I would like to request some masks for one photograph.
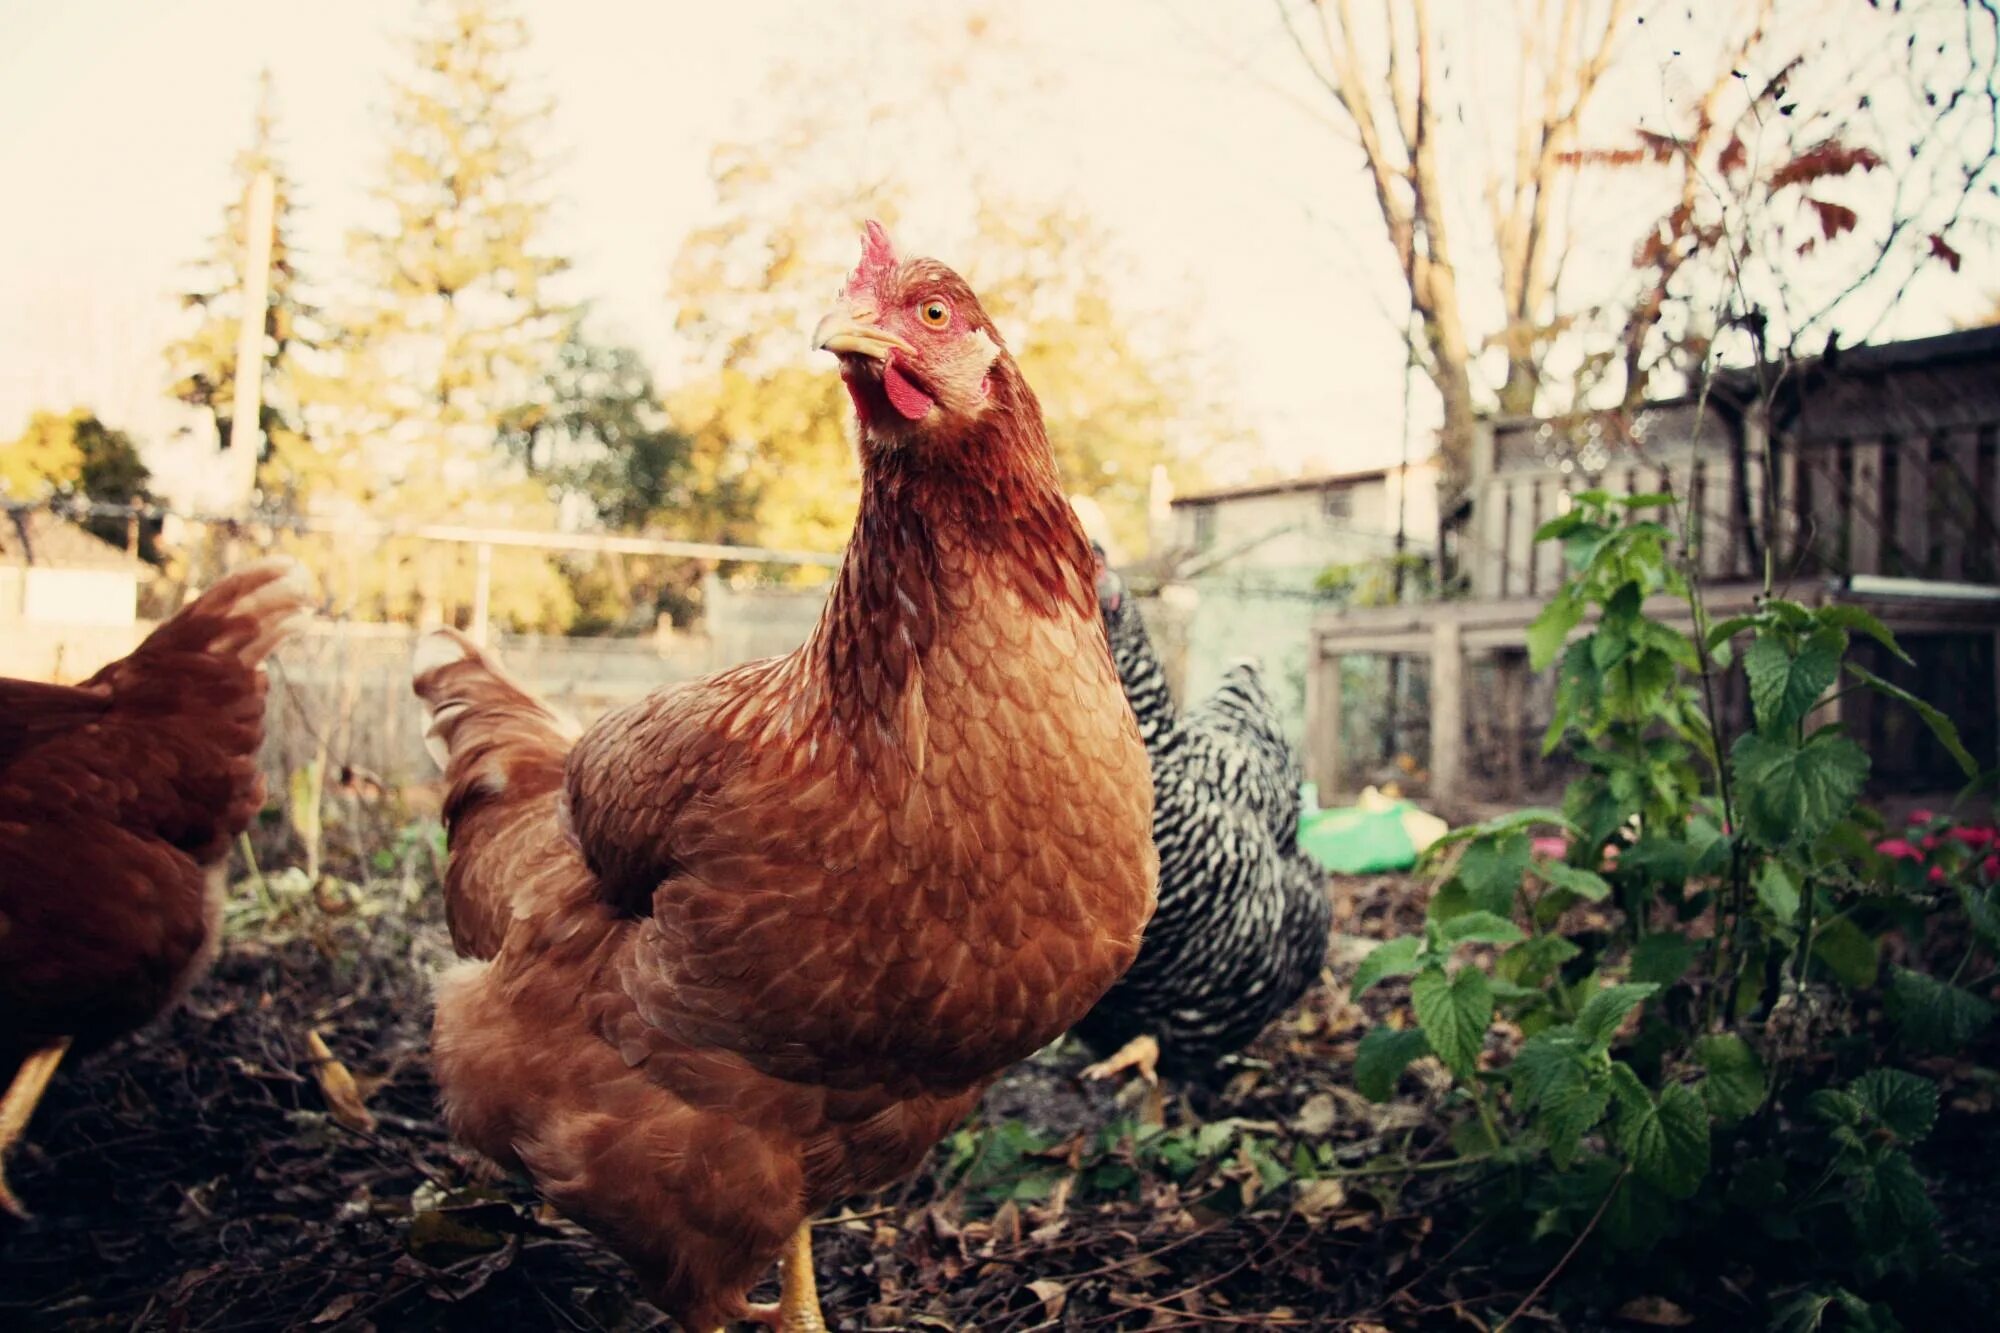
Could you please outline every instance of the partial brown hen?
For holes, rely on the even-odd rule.
[[[795,652],[663,691],[598,721],[573,747],[557,719],[464,638],[436,637],[421,648],[416,681],[448,768],[448,909],[463,963],[440,983],[434,1033],[436,1074],[454,1132],[491,1157],[527,1169],[550,1200],[632,1263],[651,1299],[695,1333],[747,1316],[790,1330],[822,1329],[810,1266],[809,1219],[840,1197],[882,1187],[911,1171],[996,1075],[1075,1023],[1131,962],[1154,900],[1148,761],[1107,652],[1088,545],[1061,490],[1036,399],[971,290],[936,261],[902,262],[872,223],[861,264],[815,342],[838,356],[859,418],[864,498],[838,580],[811,639]],[[780,1306],[750,1307],[746,1293],[782,1254]]]
[[[0,1108],[0,1156],[18,1140],[63,1054],[96,1048],[158,1017],[199,977],[216,948],[227,848],[262,806],[263,786],[255,760],[262,742],[268,654],[308,616],[308,585],[290,562],[272,561],[231,573],[157,629],[134,651],[75,687],[0,679],[0,1077],[12,1077]],[[0,1209],[26,1215],[0,1175]]]

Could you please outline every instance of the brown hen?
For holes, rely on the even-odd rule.
[[[0,679],[0,1077],[12,1076],[0,1109],[0,1158],[19,1139],[57,1064],[68,1050],[88,1051],[146,1023],[170,1006],[203,971],[216,946],[227,850],[263,804],[263,786],[256,762],[263,735],[266,657],[307,616],[308,586],[291,562],[271,561],[230,574],[154,631],[137,649],[75,687]],[[26,1215],[0,1175],[0,1209]]]
[[[1130,964],[1154,900],[1148,761],[1109,659],[1087,543],[1060,489],[1037,402],[971,291],[934,260],[902,263],[873,223],[861,264],[815,341],[838,355],[861,422],[863,501],[843,566],[816,630],[800,650],[661,692],[599,721],[572,747],[554,716],[460,636],[433,637],[420,652],[416,679],[448,770],[448,909],[463,963],[440,982],[434,1032],[436,1071],[453,1131],[486,1154],[529,1171],[548,1198],[632,1263],[651,1299],[695,1333],[747,1316],[791,1330],[822,1329],[810,1266],[809,1219],[839,1197],[879,1188],[912,1170],[995,1076],[1072,1025]],[[777,1308],[748,1306],[747,1291],[782,1254],[783,1298]]]

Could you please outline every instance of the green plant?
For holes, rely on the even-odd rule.
[[[1847,690],[1872,689],[1916,710],[1971,777],[1977,770],[1945,715],[1845,658],[1851,635],[1863,634],[1902,655],[1891,633],[1861,608],[1764,598],[1752,613],[1710,625],[1699,590],[1671,560],[1672,530],[1636,515],[1672,499],[1584,492],[1537,536],[1563,543],[1567,580],[1528,631],[1532,664],[1558,671],[1546,752],[1565,746],[1581,769],[1558,810],[1528,810],[1460,832],[1431,851],[1441,876],[1421,934],[1387,941],[1361,963],[1352,993],[1407,975],[1414,1028],[1373,1030],[1358,1047],[1354,1081],[1369,1098],[1386,1099],[1411,1060],[1433,1054],[1449,1069],[1468,1112],[1455,1137],[1460,1150],[1517,1169],[1503,1206],[1528,1212],[1536,1237],[1598,1237],[1613,1251],[1640,1252],[1693,1220],[1753,1211],[1771,1238],[1813,1236],[1814,1246],[1786,1261],[1809,1266],[1811,1254],[1850,1256],[1849,1281],[1862,1288],[1919,1263],[1930,1207],[1907,1148],[1927,1130],[1936,1087],[1917,1075],[1876,1067],[1839,1090],[1820,1085],[1829,1066],[1964,1048],[1994,1015],[1974,960],[2000,955],[2000,905],[1970,855],[1942,862],[1953,884],[1902,874],[1860,800],[1870,756],[1827,714]],[[1890,930],[1917,940],[1941,913],[1963,927],[1964,955],[1949,975],[1881,964],[1879,939]],[[1746,684],[1753,724],[1733,740],[1724,735],[1716,702],[1731,671]],[[1864,1328],[1865,1296],[1819,1284],[1806,1303]],[[1857,1014],[1887,1009],[1892,1035],[1877,1049]],[[1493,1041],[1496,1018],[1518,1032],[1518,1044]]]

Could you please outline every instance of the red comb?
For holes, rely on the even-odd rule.
[[[850,294],[872,290],[882,278],[892,272],[899,265],[894,248],[886,229],[878,221],[870,220],[866,223],[861,259],[849,279],[847,289]]]

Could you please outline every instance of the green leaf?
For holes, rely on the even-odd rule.
[[[1887,1007],[1903,1041],[1918,1051],[1929,1053],[1952,1053],[1964,1047],[1986,1027],[1994,1016],[1994,1005],[1981,997],[1924,974],[1897,967],[1890,983]]]
[[[1788,733],[1797,726],[1837,678],[1846,637],[1838,630],[1824,629],[1807,638],[1795,656],[1775,633],[1758,636],[1742,658],[1758,728],[1772,737]]]
[[[1753,883],[1759,904],[1780,923],[1788,924],[1796,920],[1800,903],[1800,889],[1789,868],[1780,860],[1770,859],[1761,863],[1754,874]]]
[[[1583,1039],[1599,1048],[1607,1046],[1629,1013],[1659,989],[1654,984],[1626,984],[1607,985],[1588,998],[1575,1021],[1576,1030]]]
[[[1656,932],[1641,938],[1634,947],[1629,972],[1633,981],[1665,987],[1678,981],[1690,965],[1697,952],[1696,942],[1685,935],[1672,932]]]
[[[1741,1037],[1731,1033],[1701,1037],[1694,1045],[1694,1057],[1707,1073],[1699,1088],[1713,1116],[1726,1124],[1749,1117],[1762,1105],[1766,1092],[1765,1074],[1757,1055]]]
[[[1394,1094],[1396,1084],[1405,1068],[1413,1061],[1430,1053],[1431,1048],[1423,1032],[1415,1029],[1401,1030],[1379,1027],[1366,1034],[1357,1047],[1353,1076],[1355,1089],[1372,1102],[1387,1102]]]
[[[1527,628],[1526,637],[1532,669],[1538,672],[1545,670],[1558,659],[1570,634],[1581,621],[1584,611],[1583,604],[1572,587],[1566,587],[1544,606]]]
[[[1544,981],[1566,962],[1580,954],[1581,950],[1571,941],[1555,935],[1543,935],[1529,938],[1503,953],[1495,969],[1517,983],[1535,985]]]
[[[1533,536],[1533,540],[1536,544],[1565,537],[1586,523],[1586,514],[1580,509],[1573,508],[1570,512],[1559,515],[1546,521],[1539,526]]]
[[[1685,1085],[1670,1084],[1662,1090],[1656,1103],[1649,1098],[1643,1106],[1621,1100],[1616,1139],[1638,1175],[1673,1198],[1684,1199],[1693,1194],[1708,1171],[1710,1148],[1708,1112],[1700,1097]]]
[[[1788,599],[1773,597],[1766,599],[1763,605],[1765,614],[1790,630],[1808,632],[1814,623],[1813,614],[1800,603]]]
[[[1958,887],[1958,892],[1973,930],[1990,945],[2000,944],[2000,900],[1996,900],[1996,891],[1992,889],[1977,889],[1962,882]]]
[[[1669,492],[1650,492],[1641,494],[1616,497],[1616,502],[1629,510],[1665,507],[1675,504],[1677,499]]]
[[[1875,1068],[1861,1075],[1849,1087],[1850,1092],[1870,1114],[1906,1144],[1914,1144],[1926,1138],[1936,1123],[1939,1101],[1938,1086],[1930,1080],[1904,1071],[1888,1068]]]
[[[1378,946],[1360,961],[1351,986],[1350,998],[1358,999],[1368,990],[1386,978],[1411,974],[1417,970],[1417,955],[1422,942],[1417,936],[1403,936],[1388,941]]]
[[[1476,1071],[1476,1060],[1493,1017],[1494,1001],[1485,975],[1475,967],[1465,967],[1448,977],[1442,969],[1434,967],[1419,973],[1412,983],[1412,1007],[1433,1051],[1461,1078],[1470,1079]]]
[[[1812,953],[1844,984],[1853,988],[1870,986],[1875,982],[1879,967],[1876,941],[1849,918],[1842,917],[1829,920],[1815,930]]]
[[[1732,748],[1732,762],[1744,808],[1746,833],[1760,843],[1774,847],[1817,840],[1847,814],[1864,786],[1870,766],[1867,754],[1850,739],[1824,730],[1801,745],[1755,733],[1744,734]]]
[[[1582,1138],[1602,1120],[1610,1098],[1610,1073],[1602,1055],[1589,1049],[1569,1030],[1552,1029],[1535,1035],[1523,1045],[1509,1071],[1525,1108],[1539,1108],[1552,1160],[1559,1169],[1569,1168]]]
[[[1756,626],[1761,619],[1755,615],[1740,615],[1726,619],[1711,626],[1705,639],[1709,650],[1713,653],[1722,645],[1737,635]]]
[[[1477,910],[1452,918],[1439,926],[1439,937],[1448,945],[1471,943],[1511,944],[1525,938],[1522,930],[1511,921],[1488,911]]]
[[[1424,860],[1432,860],[1440,850],[1458,844],[1527,831],[1540,827],[1554,827],[1573,834],[1577,832],[1573,824],[1561,811],[1542,807],[1531,807],[1511,812],[1477,824],[1465,825],[1447,832],[1427,849]]]
[[[1879,619],[1861,607],[1850,604],[1833,604],[1819,608],[1815,617],[1821,625],[1852,632],[1859,632],[1873,639],[1907,664],[1914,664],[1913,660],[1901,646],[1892,633]]]
[[[1604,704],[1615,718],[1636,723],[1649,721],[1664,705],[1668,692],[1678,681],[1678,670],[1671,656],[1656,649],[1650,648],[1634,653],[1604,674]]]
[[[1860,1173],[1856,1183],[1859,1187],[1853,1210],[1865,1240],[1872,1247],[1886,1247],[1907,1242],[1914,1235],[1929,1234],[1937,1216],[1924,1184],[1908,1154],[1899,1151],[1885,1154]]]
[[[1511,917],[1517,895],[1530,862],[1531,842],[1524,834],[1512,833],[1496,838],[1476,841],[1467,846],[1457,869],[1456,878],[1466,891],[1469,910],[1482,910],[1504,917]]]
[[[1963,745],[1956,726],[1947,715],[1923,700],[1852,662],[1847,664],[1848,672],[1882,694],[1900,701],[1915,710],[1970,780],[1979,776],[1979,765]]]
[[[1553,887],[1567,891],[1589,901],[1601,901],[1609,896],[1610,888],[1607,882],[1594,872],[1551,859],[1542,859],[1534,862],[1531,868],[1534,874]]]

